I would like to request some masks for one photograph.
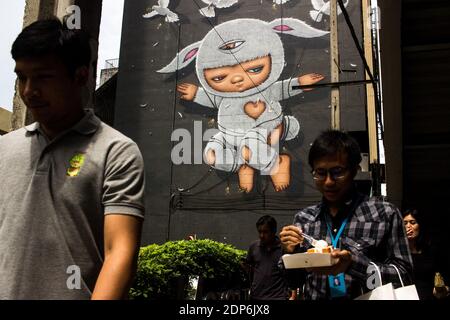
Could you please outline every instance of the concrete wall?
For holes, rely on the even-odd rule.
[[[0,134],[4,134],[10,131],[11,129],[11,112],[5,109],[0,107]]]

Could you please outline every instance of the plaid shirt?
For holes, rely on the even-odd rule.
[[[381,271],[383,284],[391,282],[396,286],[400,285],[399,277],[396,271],[390,264],[395,264],[399,270],[405,285],[410,284],[412,277],[412,261],[401,215],[398,209],[390,203],[374,198],[370,199],[366,196],[355,192],[352,198],[343,209],[351,214],[340,238],[340,248],[350,251],[352,256],[352,262],[345,274],[345,279],[347,290],[347,298],[355,298],[368,290],[366,285],[368,265],[372,262],[376,263]],[[331,244],[331,239],[327,231],[325,216],[329,211],[328,207],[323,200],[320,204],[306,208],[296,214],[294,218],[294,224],[300,224],[304,233],[310,235],[316,239],[324,239]],[[304,291],[306,300],[330,299],[327,276],[323,276],[312,273],[307,273]],[[309,247],[307,242],[303,242],[304,246],[300,246],[298,252],[305,252]]]

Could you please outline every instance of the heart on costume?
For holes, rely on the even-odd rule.
[[[255,120],[258,119],[265,110],[266,109],[266,105],[265,102],[261,101],[256,101],[258,102],[247,102],[244,107],[244,110],[247,115]]]

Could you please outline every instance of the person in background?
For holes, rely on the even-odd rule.
[[[371,262],[376,263],[381,271],[383,280],[400,286],[398,275],[392,263],[398,268],[405,284],[411,283],[412,271],[412,262],[400,212],[394,205],[376,198],[370,198],[356,190],[354,182],[361,160],[361,152],[358,144],[349,134],[336,130],[327,130],[318,136],[311,147],[308,160],[312,170],[312,178],[323,197],[319,204],[303,209],[296,214],[292,225],[284,227],[279,234],[285,253],[305,252],[311,245],[304,240],[303,232],[317,240],[324,240],[335,248],[331,254],[337,261],[333,266],[310,268],[305,274],[304,297],[308,300],[354,299],[365,291],[373,289],[367,287]]]
[[[272,216],[266,215],[258,219],[256,226],[259,237],[260,238],[249,246],[246,262],[250,276],[250,300],[280,300],[295,299],[296,290],[289,290],[288,286],[288,282],[285,276],[284,271],[278,264],[282,255],[282,250],[280,240],[276,234],[277,228],[277,222]]]
[[[88,80],[91,55],[89,35],[82,30],[71,29],[56,18],[34,22],[22,30],[14,42],[11,51],[14,60],[20,96],[36,122],[0,138],[0,300],[35,300],[126,299],[135,273],[144,213],[144,186],[145,176],[142,156],[135,142],[102,122],[91,110],[84,109],[82,94]]]
[[[414,270],[415,285],[421,300],[430,300],[434,298],[441,299],[449,295],[449,287],[445,285],[438,269],[437,270],[435,261],[431,252],[431,243],[428,237],[421,215],[417,209],[408,209],[403,212],[403,220],[410,250],[412,255]]]

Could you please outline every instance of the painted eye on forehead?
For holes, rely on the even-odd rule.
[[[241,46],[241,45],[246,42],[243,40],[234,40],[227,42],[220,47],[219,48],[220,50],[225,51],[229,51],[237,48]]]
[[[260,73],[264,68],[264,66],[258,66],[256,67],[250,68],[246,70],[248,73],[257,74],[255,73]]]

